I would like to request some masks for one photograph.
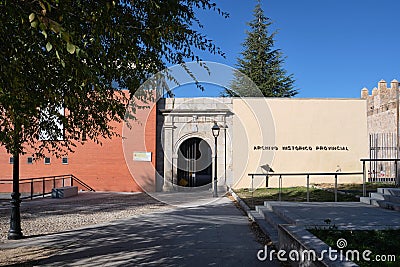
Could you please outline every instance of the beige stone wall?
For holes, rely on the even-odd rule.
[[[234,119],[233,124],[233,164],[234,180],[233,187],[238,188],[251,187],[251,180],[247,173],[262,173],[261,165],[268,164],[277,172],[283,173],[306,172],[334,172],[339,168],[344,172],[358,172],[362,170],[360,159],[368,156],[368,144],[366,110],[366,101],[354,99],[284,99],[251,98],[247,99],[234,99],[233,104]],[[306,182],[306,177],[283,178],[283,186],[304,186]],[[362,182],[362,175],[339,178],[339,183]],[[334,177],[315,177],[311,179],[312,183],[333,182]],[[265,178],[259,178],[254,181],[255,186],[265,186]],[[272,178],[270,186],[277,187],[277,178]]]
[[[382,80],[378,83],[378,87],[373,88],[370,96],[368,88],[363,88],[361,92],[361,98],[367,100],[368,129],[368,133],[396,133],[396,92],[399,88],[398,81],[394,80],[390,83],[390,87],[388,87],[386,81]]]
[[[218,165],[217,172],[218,186],[231,186],[232,182],[232,133],[233,129],[232,124],[232,98],[168,98],[160,101],[159,106],[160,111],[159,120],[163,122],[159,127],[162,136],[159,145],[159,151],[163,151],[162,157],[157,160],[163,161],[160,172],[164,176],[163,186],[163,190],[167,191],[172,189],[173,185],[177,184],[178,176],[178,151],[181,144],[186,140],[193,137],[201,138],[208,144],[212,151],[212,159],[210,159],[212,166],[212,178],[214,174],[215,141],[211,129],[216,121],[221,129],[217,142],[217,157]]]

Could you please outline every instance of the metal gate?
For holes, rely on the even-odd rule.
[[[186,187],[197,187],[207,185],[211,186],[212,176],[212,155],[211,149],[207,142],[202,139],[197,137],[193,137],[186,140],[180,145],[178,153],[178,162],[177,181],[178,185]]]
[[[369,135],[369,155],[370,159],[397,159],[397,139],[395,133],[374,133]],[[380,161],[373,161],[369,163],[368,176],[368,182],[395,182],[395,178],[396,174],[395,165],[393,161],[388,162]]]

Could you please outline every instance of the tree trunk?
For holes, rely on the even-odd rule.
[[[23,236],[21,229],[20,208],[21,199],[20,201],[19,182],[19,154],[16,153],[16,155],[13,155],[13,191],[11,195],[12,200],[11,201],[11,212],[10,227],[8,235],[8,239],[21,239]]]

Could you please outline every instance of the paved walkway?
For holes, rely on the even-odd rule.
[[[312,226],[317,225],[326,226],[325,220],[328,219],[331,221],[331,225],[335,225],[343,229],[353,230],[386,229],[391,228],[400,229],[400,212],[384,209],[358,202],[308,202],[310,203],[302,202],[267,202],[267,206],[273,207],[271,208],[289,223],[299,225]]]
[[[257,252],[264,246],[256,242],[255,234],[250,230],[248,218],[227,198],[223,198],[200,207],[180,208],[138,216],[128,219],[115,221],[111,223],[87,227],[63,233],[13,241],[0,245],[0,250],[11,248],[25,247],[32,250],[39,249],[43,251],[49,250],[49,255],[34,264],[43,266],[199,266],[281,266],[275,262],[260,262],[257,258]]]

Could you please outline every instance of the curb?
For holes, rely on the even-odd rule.
[[[248,206],[232,189],[233,188],[229,188],[228,192],[230,193],[233,198],[237,201],[240,206],[245,212],[250,220],[256,223],[264,234],[265,235],[271,240],[272,244],[276,247],[278,247],[278,236],[275,234],[273,229],[271,229],[272,226],[268,225],[268,224],[261,215],[255,210],[251,210]]]
[[[241,200],[239,196],[238,196],[230,187],[228,191],[232,196],[239,204],[246,213],[248,214],[251,210],[243,200]]]
[[[280,249],[285,249],[294,248],[292,242],[294,242],[299,248],[306,249],[311,249],[319,251],[323,248],[328,247],[325,243],[315,236],[306,230],[305,226],[297,226],[292,224],[280,225],[278,230],[280,237],[273,233],[273,230],[269,229],[271,228],[260,214],[255,210],[251,210],[245,202],[244,202],[230,187],[228,191],[246,213],[249,219],[257,224],[264,234],[269,237],[272,243],[275,248]],[[322,261],[318,262],[301,262],[307,266],[312,266],[347,267],[357,267],[356,263],[349,261],[338,261],[330,262],[325,257]],[[299,232],[299,231],[303,233],[303,239],[301,234],[300,236],[293,233]],[[291,237],[290,240],[285,242],[285,236]],[[282,245],[279,245],[279,238],[283,239],[281,241]],[[306,237],[304,237],[304,233],[307,233]]]

